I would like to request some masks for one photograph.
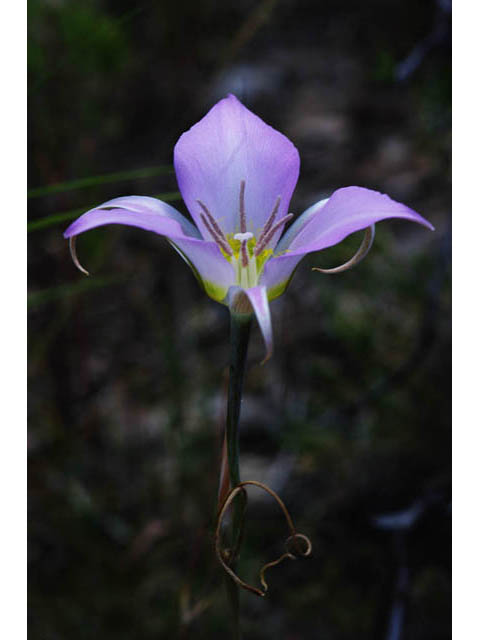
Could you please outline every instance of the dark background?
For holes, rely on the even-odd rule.
[[[299,529],[312,538],[315,556],[309,561],[287,562],[269,571],[270,591],[265,599],[242,594],[243,628],[248,639],[399,640],[450,638],[450,14],[448,1],[380,0],[155,1],[134,3],[121,0],[30,0],[29,5],[29,590],[31,640],[194,638],[230,637],[222,577],[211,549],[228,359],[228,311],[204,295],[187,267],[162,238],[132,228],[106,227],[81,236],[78,255],[93,275],[87,279],[74,268],[61,231],[89,206],[119,195],[163,195],[184,211],[171,167],[173,146],[178,137],[229,91],[296,143],[302,162],[300,178],[290,209],[297,214],[338,187],[357,184],[382,191],[422,213],[437,227],[434,233],[403,221],[382,222],[369,257],[357,269],[333,277],[310,271],[310,266],[333,266],[347,259],[359,244],[359,236],[302,262],[287,293],[272,305],[276,348],[273,359],[261,368],[262,344],[256,326],[251,346],[241,424],[242,478],[263,480],[282,494]],[[240,574],[254,584],[261,564],[279,555],[287,529],[275,505],[252,490]]]

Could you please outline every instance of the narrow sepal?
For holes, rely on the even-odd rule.
[[[231,313],[246,314],[254,312],[264,340],[266,352],[261,364],[264,364],[271,356],[273,352],[273,337],[271,317],[266,286],[261,285],[250,288],[244,288],[236,286],[230,288],[228,295],[228,302]]]

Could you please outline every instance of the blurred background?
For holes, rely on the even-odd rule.
[[[401,221],[381,223],[369,258],[352,271],[333,277],[310,271],[312,266],[332,267],[349,258],[361,241],[358,235],[301,263],[287,293],[272,305],[276,349],[273,359],[261,368],[262,345],[256,325],[252,336],[241,424],[241,477],[266,482],[283,496],[298,527],[312,539],[315,554],[310,561],[286,562],[268,572],[270,591],[265,599],[242,593],[243,628],[248,639],[396,640],[447,639],[450,634],[450,275],[450,3],[446,0],[323,0],[175,0],[29,0],[29,582],[30,637],[34,640],[201,638],[229,637],[228,610],[212,544],[229,352],[227,309],[205,297],[188,267],[160,236],[114,225],[93,231],[78,239],[79,257],[92,274],[88,279],[75,269],[62,234],[69,222],[91,206],[120,195],[158,195],[183,211],[172,166],[172,149],[178,137],[229,91],[296,144],[302,160],[300,179],[290,207],[296,214],[341,186],[358,185],[380,190],[419,211],[437,227],[435,233]],[[255,584],[261,564],[280,555],[287,530],[276,505],[253,489],[250,494],[247,531],[239,573]]]

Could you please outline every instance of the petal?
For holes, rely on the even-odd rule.
[[[336,190],[325,204],[323,200],[318,203],[318,208],[310,207],[303,215],[308,214],[309,218],[307,222],[291,240],[287,246],[281,241],[282,251],[287,251],[289,255],[298,254],[298,255],[320,250],[336,244],[352,233],[372,225],[381,220],[391,218],[400,218],[416,222],[433,230],[433,226],[424,218],[408,207],[391,199],[385,194],[360,187],[353,186]]]
[[[298,264],[305,254],[303,253],[295,253],[292,255],[287,254],[281,255],[276,255],[267,261],[260,279],[260,284],[267,286],[268,299],[273,300],[283,294],[287,288]],[[283,253],[303,228],[320,209],[328,202],[328,197],[316,203],[310,207],[290,225],[285,233],[281,238],[275,249],[275,254]]]
[[[227,261],[216,244],[212,242],[208,242],[194,238],[185,237],[181,238],[178,237],[171,240],[172,245],[191,267],[205,291],[210,297],[219,302],[226,304],[226,300],[228,291],[235,281],[235,271],[231,264]]]
[[[230,288],[228,297],[229,301],[229,306],[232,312],[235,312],[235,307],[239,304],[244,306],[241,298],[246,295],[256,316],[265,344],[266,352],[262,364],[264,364],[271,356],[273,352],[273,340],[271,318],[266,286],[258,286],[250,288],[243,288],[236,286]]]
[[[248,231],[258,235],[273,209],[278,195],[282,198],[277,215],[278,220],[288,212],[288,206],[298,178],[299,168],[299,157],[297,149],[285,136],[268,125],[239,102],[232,94],[214,106],[203,119],[182,135],[175,146],[174,163],[179,187],[186,205],[204,237],[210,237],[200,218],[199,200],[203,202],[225,233],[240,232],[239,220],[240,181],[245,180],[245,205]],[[280,229],[274,238],[279,238]]]
[[[233,267],[224,257],[215,243],[204,241],[195,227],[181,214],[169,205],[154,198],[137,196],[130,196],[111,200],[87,212],[70,225],[63,235],[67,238],[73,238],[79,234],[99,226],[109,224],[122,224],[134,226],[166,236],[174,247],[191,267],[207,294],[214,299],[221,302],[225,299],[229,288],[233,284],[235,275]]]
[[[64,233],[64,238],[69,238],[99,226],[110,224],[121,224],[139,227],[145,230],[172,237],[181,237],[185,236],[200,237],[199,230],[174,208],[166,203],[151,197],[135,196],[129,196],[112,199],[92,209],[81,216],[70,225]]]
[[[260,281],[260,285],[264,285],[267,289],[268,299],[272,300],[283,294],[288,286],[296,267],[305,254],[300,252],[291,255],[287,254],[273,257],[266,262]]]
[[[288,228],[281,238],[275,249],[275,254],[279,254],[286,250],[294,239],[311,219],[328,201],[328,197],[312,205],[297,218]]]
[[[285,291],[299,262],[306,253],[320,250],[337,243],[353,232],[366,228],[380,220],[388,218],[401,218],[417,222],[431,229],[432,225],[421,216],[404,205],[390,199],[387,195],[359,187],[348,187],[336,190],[329,199],[325,199],[311,206],[291,225],[278,244],[275,250],[276,255],[266,262],[260,281],[267,288],[269,300],[273,300]]]

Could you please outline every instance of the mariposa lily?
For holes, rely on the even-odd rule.
[[[180,191],[195,225],[170,205],[152,197],[132,196],[115,198],[88,211],[70,225],[63,235],[69,239],[74,263],[85,273],[76,256],[75,239],[77,235],[101,225],[120,224],[135,226],[165,236],[190,266],[208,295],[238,313],[255,313],[266,344],[266,359],[272,354],[273,342],[269,302],[284,293],[298,263],[306,254],[324,249],[338,243],[351,233],[365,229],[365,237],[355,256],[339,268],[321,271],[339,272],[351,267],[362,259],[370,249],[373,240],[375,223],[386,218],[401,218],[419,223],[431,229],[432,225],[415,211],[381,193],[357,186],[338,189],[328,198],[311,205],[281,236],[285,226],[294,216],[287,210],[298,178],[300,161],[297,149],[288,138],[268,125],[248,109],[232,94],[220,101],[196,124],[179,138],[174,150],[174,165]]]

